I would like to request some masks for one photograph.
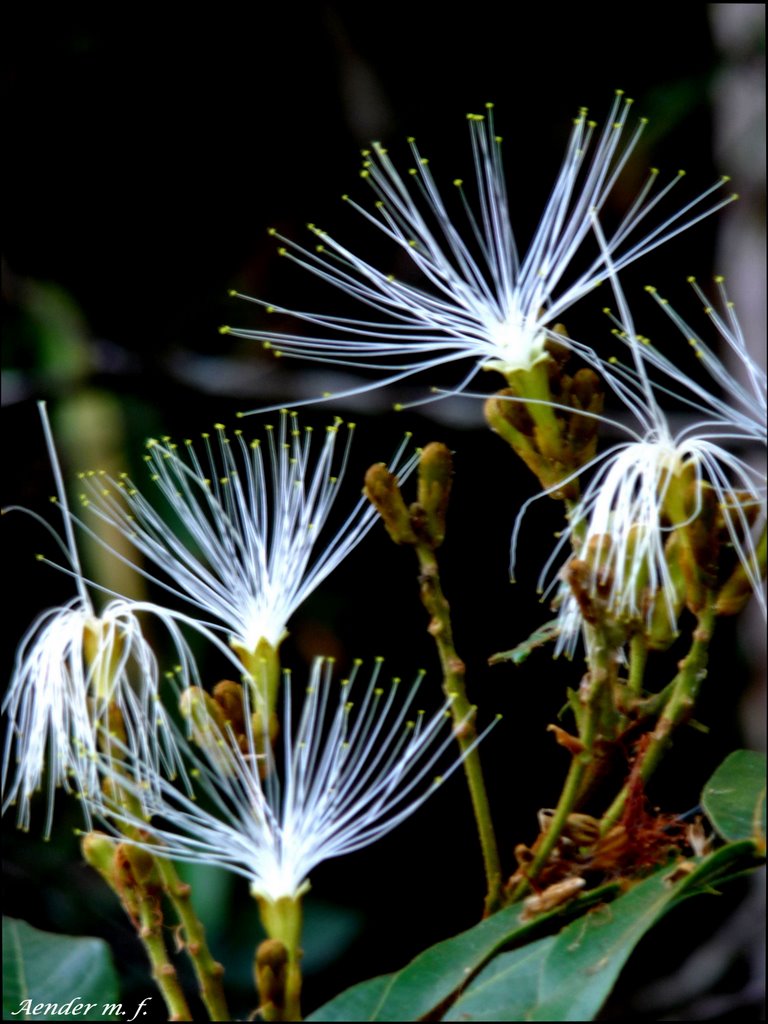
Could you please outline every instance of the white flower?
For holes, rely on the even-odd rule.
[[[268,426],[267,458],[259,441],[247,442],[239,429],[231,441],[222,425],[216,424],[216,451],[208,435],[204,435],[205,456],[199,457],[191,440],[179,447],[168,440],[150,442],[146,459],[167,508],[149,501],[126,475],[116,482],[100,473],[82,474],[87,490],[82,499],[99,518],[117,527],[140,552],[167,574],[159,580],[144,569],[139,570],[175,595],[189,601],[227,631],[232,642],[253,653],[262,638],[276,649],[296,608],[359,542],[375,522],[376,512],[368,502],[361,498],[332,538],[320,539],[343,477],[351,433],[338,465],[333,455],[341,421],[328,428],[318,457],[311,459],[311,427],[300,432],[295,415],[283,411],[277,432]],[[404,445],[395,458],[392,470],[397,472]],[[179,521],[168,523],[168,511]],[[311,561],[317,545],[320,553]]]
[[[97,615],[88,597],[78,596],[66,605],[44,611],[21,639],[9,688],[2,703],[7,727],[3,759],[3,813],[12,805],[18,805],[18,825],[26,829],[30,822],[30,799],[41,787],[47,772],[49,798],[45,833],[50,834],[55,790],[59,786],[82,795],[91,805],[101,800],[99,760],[111,760],[108,737],[113,732],[130,753],[128,772],[139,772],[144,785],[154,786],[161,770],[173,770],[180,764],[173,733],[159,698],[161,676],[156,658],[143,634],[138,615],[143,612],[159,616],[169,630],[179,662],[179,675],[185,684],[196,679],[191,653],[171,617],[153,604],[113,600]]]
[[[163,855],[177,860],[217,864],[249,879],[253,894],[273,902],[283,897],[298,897],[306,889],[310,872],[321,862],[371,845],[412,814],[459,765],[463,758],[454,759],[440,777],[434,777],[435,767],[453,741],[448,700],[432,717],[411,709],[423,674],[401,695],[402,683],[395,678],[387,687],[380,683],[382,660],[378,659],[368,683],[357,697],[359,662],[333,695],[332,661],[316,659],[298,719],[294,726],[289,672],[285,680],[281,755],[274,753],[267,736],[254,737],[247,707],[244,717],[248,743],[238,743],[232,732],[226,737],[211,719],[206,734],[198,735],[198,750],[187,752],[195,767],[188,774],[197,780],[207,799],[197,802],[167,782],[143,801],[156,817],[142,821],[125,808],[113,807],[107,820],[143,829],[151,840],[160,840]]]
[[[764,461],[754,466],[737,448],[759,442],[765,450],[764,394],[759,396],[761,372],[749,356],[731,306],[728,325],[710,310],[713,321],[741,360],[752,393],[748,393],[697,335],[654,293],[674,322],[684,331],[713,380],[725,392],[721,398],[684,373],[679,359],[668,357],[637,333],[617,278],[611,278],[619,309],[617,337],[631,349],[635,368],[614,362],[602,366],[608,383],[619,395],[641,424],[630,442],[613,446],[590,463],[598,467],[570,516],[570,523],[539,579],[543,585],[562,546],[575,540],[575,556],[593,566],[587,594],[592,598],[600,597],[608,612],[618,619],[650,622],[655,606],[646,596],[656,593],[664,605],[669,629],[676,631],[676,589],[664,551],[671,532],[694,520],[702,510],[702,487],[712,490],[731,545],[762,610],[766,609],[757,539],[766,522],[766,477]],[[559,636],[557,650],[572,653],[580,632],[581,616],[576,598],[565,582],[560,587]],[[692,478],[696,501],[684,519],[670,517],[670,495],[686,474]],[[672,397],[700,416],[674,432],[659,402]],[[667,379],[663,384],[651,379],[648,370],[661,371]]]
[[[737,376],[730,372],[725,363],[687,322],[653,286],[645,288],[681,332],[723,396],[711,391],[686,376],[687,389],[694,395],[700,406],[709,407],[746,440],[751,438],[765,446],[766,442],[766,373],[750,355],[733,303],[728,299],[723,278],[719,276],[715,278],[721,308],[710,303],[693,276],[688,278],[720,340],[726,344],[740,372]],[[668,358],[644,338],[642,354],[645,361],[660,369],[673,381],[678,382],[680,375],[680,358]]]
[[[3,813],[12,805],[18,805],[18,825],[27,829],[30,823],[30,798],[40,789],[47,774],[49,796],[45,833],[51,833],[54,792],[59,785],[97,804],[101,799],[98,760],[109,759],[109,736],[114,733],[130,756],[127,771],[140,773],[140,780],[151,788],[161,769],[174,770],[179,763],[174,737],[159,699],[161,676],[156,657],[143,634],[139,616],[144,613],[160,619],[171,639],[180,685],[197,681],[192,655],[176,621],[182,618],[152,603],[114,599],[97,613],[81,570],[63,484],[44,404],[39,404],[64,524],[64,541],[54,533],[67,558],[67,566],[57,566],[73,578],[78,593],[67,604],[42,612],[24,635],[18,647],[12,676],[2,705],[7,727],[2,764]]]
[[[424,279],[423,285],[411,284],[373,266],[312,225],[319,242],[314,253],[280,236],[282,254],[370,308],[372,317],[358,319],[296,311],[251,299],[271,312],[290,315],[324,330],[329,336],[222,328],[222,332],[260,340],[281,354],[382,371],[385,384],[446,363],[469,360],[473,366],[456,390],[462,392],[480,369],[496,369],[504,374],[529,369],[545,357],[545,344],[562,313],[599,283],[607,268],[605,253],[584,254],[585,241],[592,235],[592,218],[606,203],[644,128],[643,119],[623,138],[631,102],[619,92],[601,133],[583,108],[575,120],[565,157],[527,252],[520,258],[510,221],[500,139],[495,133],[491,104],[484,115],[469,115],[480,211],[473,212],[459,179],[455,180],[469,222],[465,238],[454,225],[425,158],[410,139],[415,165],[403,179],[380,143],[364,153],[363,176],[376,193],[375,213],[344,197],[364,217],[404,252]],[[607,253],[618,271],[714,211],[699,205],[724,182],[719,182],[638,238],[636,230],[682,176],[682,172],[654,195],[657,170],[652,168],[647,181],[607,240]],[[378,385],[366,383],[343,394],[354,394]],[[567,277],[577,253],[581,269]],[[715,210],[730,201],[731,196],[716,203]]]

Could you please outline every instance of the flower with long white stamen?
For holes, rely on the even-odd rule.
[[[282,752],[276,753],[267,736],[254,736],[249,713],[244,713],[245,743],[212,719],[199,721],[196,748],[187,750],[192,776],[206,800],[191,799],[169,780],[142,801],[152,817],[141,819],[129,807],[113,806],[107,817],[114,823],[138,828],[162,846],[151,850],[177,860],[219,865],[248,879],[254,896],[275,903],[283,898],[297,899],[307,889],[310,872],[323,861],[360,849],[375,842],[416,811],[464,759],[449,756],[447,768],[436,774],[448,747],[454,743],[448,700],[435,715],[413,708],[423,672],[410,687],[396,679],[387,685],[381,681],[382,660],[377,660],[367,685],[358,679],[361,663],[356,663],[349,678],[334,684],[331,660],[316,659],[298,715],[293,710],[289,672],[285,677]]]
[[[631,349],[634,367],[623,366],[616,361],[605,366],[606,379],[632,411],[640,424],[631,441],[611,447],[592,461],[598,467],[570,516],[570,523],[540,576],[542,586],[566,543],[575,543],[576,558],[589,567],[588,577],[577,582],[590,600],[599,600],[611,618],[648,626],[661,601],[668,633],[674,633],[679,611],[679,589],[669,566],[667,543],[674,532],[687,526],[701,514],[709,490],[744,579],[765,613],[766,605],[761,583],[765,565],[760,550],[766,523],[766,476],[764,462],[757,466],[737,450],[758,441],[765,449],[765,424],[751,406],[753,399],[698,338],[694,344],[712,377],[725,392],[723,398],[709,392],[636,332],[627,303],[616,276],[611,278],[619,309],[617,336]],[[573,651],[580,632],[583,608],[568,582],[561,583],[558,650]],[[661,398],[673,397],[702,415],[674,432],[660,404]],[[748,379],[754,383],[760,372],[746,353],[740,330],[734,329],[732,348],[741,356]],[[667,381],[651,380],[651,371],[662,371]]]
[[[29,828],[31,797],[42,788],[46,774],[49,798],[45,832],[50,833],[56,787],[82,795],[86,808],[101,801],[99,760],[111,761],[109,735],[113,733],[130,752],[127,771],[137,774],[142,787],[154,788],[162,771],[176,770],[181,763],[172,730],[160,699],[162,677],[155,654],[143,634],[140,616],[143,612],[161,620],[168,629],[178,660],[178,674],[185,685],[197,680],[191,653],[171,614],[153,604],[116,599],[97,613],[88,597],[78,596],[65,605],[44,611],[25,634],[19,646],[10,685],[2,705],[8,725],[3,756],[3,812],[17,804],[19,827]]]
[[[222,332],[260,340],[280,354],[381,371],[385,385],[451,362],[470,361],[471,368],[456,390],[463,391],[480,369],[495,369],[506,375],[529,370],[546,358],[546,345],[560,316],[604,278],[608,266],[604,251],[585,257],[585,244],[591,236],[593,216],[606,205],[645,125],[642,119],[625,135],[631,102],[619,91],[602,131],[582,109],[575,120],[565,157],[527,252],[521,257],[511,226],[507,187],[490,103],[484,115],[469,115],[479,206],[476,213],[465,196],[461,180],[455,179],[469,225],[464,236],[455,226],[426,160],[410,139],[415,165],[406,177],[401,176],[384,147],[376,142],[364,155],[362,175],[377,195],[374,213],[345,196],[345,200],[407,255],[423,281],[420,285],[401,280],[365,261],[325,232],[310,224],[319,242],[314,252],[273,233],[281,242],[280,253],[369,308],[371,318],[350,318],[296,311],[252,299],[272,313],[289,315],[325,332],[318,335],[222,328]],[[656,192],[658,172],[654,169],[607,240],[607,254],[618,271],[730,201],[732,195],[707,208],[706,199],[728,179],[724,179],[648,229],[647,219],[682,176],[682,172]],[[342,394],[354,394],[379,385],[369,382]],[[571,272],[578,253],[582,269]]]
[[[725,363],[689,324],[653,286],[647,286],[646,290],[681,332],[723,396],[712,392],[688,378],[688,387],[703,406],[707,406],[730,422],[731,426],[743,430],[745,439],[751,438],[766,445],[766,372],[751,356],[733,303],[729,300],[725,289],[724,278],[717,276],[715,280],[720,302],[719,307],[710,303],[695,278],[689,277],[688,282],[704,305],[704,311],[720,340],[724,342],[740,372],[736,375],[729,370]],[[643,357],[646,362],[660,369],[672,380],[679,380],[679,360],[667,358],[665,354],[647,342],[643,347]]]
[[[110,736],[120,740],[121,749],[128,752],[127,770],[145,788],[151,790],[162,771],[176,770],[180,762],[172,730],[159,698],[162,676],[157,659],[143,633],[140,617],[147,615],[162,622],[170,639],[178,680],[183,687],[198,681],[192,654],[178,624],[182,617],[152,603],[115,598],[97,612],[82,573],[63,484],[44,403],[39,405],[64,524],[64,539],[53,533],[66,556],[67,565],[57,566],[73,578],[78,593],[67,604],[43,611],[21,639],[2,707],[7,726],[2,765],[3,811],[16,804],[19,827],[29,828],[31,799],[47,776],[48,804],[45,832],[50,834],[55,790],[60,787],[83,796],[86,808],[101,801],[99,759],[110,760]]]
[[[239,429],[231,439],[222,425],[216,425],[215,442],[204,434],[204,455],[199,455],[191,440],[179,446],[167,440],[150,442],[146,459],[166,507],[146,497],[126,475],[116,481],[98,473],[83,474],[83,501],[98,518],[116,527],[164,575],[158,579],[147,569],[139,570],[211,617],[238,649],[253,653],[263,640],[276,650],[295,609],[358,544],[376,520],[375,510],[361,497],[335,535],[323,540],[323,529],[338,493],[346,464],[352,428],[340,460],[335,452],[342,421],[337,419],[327,430],[318,455],[313,457],[311,428],[299,429],[296,415],[283,411],[278,430],[267,427],[267,454],[259,440],[248,442]],[[403,460],[405,442],[393,459],[392,470],[403,475],[410,471],[412,460]],[[168,512],[178,523],[168,523]]]

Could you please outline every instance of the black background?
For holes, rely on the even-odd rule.
[[[478,2],[457,10],[427,3],[208,5],[199,13],[113,7],[92,15],[66,7],[9,16],[3,134],[9,143],[5,191],[6,465],[4,502],[45,511],[51,482],[33,400],[46,397],[62,435],[67,411],[76,423],[61,451],[68,474],[81,469],[94,438],[77,438],[80,403],[106,398],[119,426],[117,445],[134,464],[149,434],[193,435],[220,420],[233,425],[235,412],[324,390],[311,366],[271,362],[255,344],[219,336],[221,322],[259,326],[259,311],[226,298],[228,287],[303,308],[336,308],[336,297],[277,258],[268,226],[304,241],[304,222],[313,220],[376,258],[375,241],[338,198],[357,188],[358,152],[373,137],[405,156],[404,137],[415,133],[438,178],[472,177],[464,115],[492,99],[505,146],[511,213],[522,246],[533,229],[562,155],[571,118],[583,104],[601,121],[617,87],[626,89],[650,124],[628,177],[628,195],[651,163],[670,176],[685,166],[692,196],[729,168],[715,166],[711,150],[713,93],[723,61],[712,42],[705,5],[625,5],[613,12],[590,5],[515,8]],[[360,423],[347,480],[352,501],[368,464],[387,458],[406,428],[419,444],[442,439],[456,452],[456,484],[444,554],[444,583],[455,613],[457,647],[467,660],[471,692],[487,721],[498,709],[505,718],[483,748],[507,871],[514,870],[513,846],[535,837],[535,811],[555,801],[567,758],[544,731],[564,703],[564,686],[577,684],[581,667],[535,655],[524,669],[485,666],[489,653],[509,648],[549,616],[535,598],[536,577],[560,523],[555,503],[538,503],[524,530],[517,586],[508,583],[509,536],[516,511],[535,485],[482,422],[479,404],[435,405],[395,415],[390,402],[421,396],[439,377],[345,405],[311,408],[301,419],[321,426],[335,411]],[[474,923],[482,905],[481,871],[464,790],[456,778],[421,814],[372,849],[317,868],[307,908],[318,930],[307,933],[306,1005],[309,1010],[353,982],[400,966],[424,946]],[[439,676],[418,598],[413,558],[377,530],[296,616],[282,654],[298,675],[316,653],[335,653],[341,662],[383,654],[396,675],[427,667],[435,692]],[[129,1006],[151,992],[130,927],[96,879],[78,865],[70,833],[77,813],[61,799],[54,840],[44,847],[36,834],[9,837],[5,912],[52,931],[104,935],[114,944]],[[728,750],[739,744],[739,650],[733,626],[725,624],[700,714],[713,733],[682,736],[650,794],[665,810],[684,811],[696,804],[701,783]],[[52,546],[34,523],[19,516],[6,523],[7,655],[37,610],[68,597],[68,582],[32,559]],[[606,1014],[612,1020],[634,1015],[632,993],[650,978],[669,974],[734,904],[706,900],[678,913],[646,943]],[[624,281],[629,290],[651,280],[681,295],[686,274],[711,275],[716,232],[727,211],[655,255]],[[208,881],[213,950],[246,980],[256,921],[243,919],[244,883]],[[355,940],[321,970],[311,971],[311,943],[334,951],[332,927],[340,920]],[[606,333],[599,300],[568,320],[568,328]],[[739,990],[749,970],[742,957],[725,978],[722,991]],[[242,1016],[255,1004],[246,988],[234,1000]],[[730,1019],[747,1019],[755,1009],[736,1000]]]

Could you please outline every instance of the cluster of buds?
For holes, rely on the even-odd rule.
[[[536,476],[547,494],[556,499],[576,500],[579,492],[577,476],[579,471],[595,457],[598,429],[603,406],[603,389],[597,374],[590,368],[581,368],[572,376],[565,373],[564,368],[570,353],[566,346],[548,341],[546,359],[527,370],[517,370],[507,374],[508,386],[486,401],[485,416],[490,428],[502,437]],[[555,332],[564,336],[562,325],[556,325]]]
[[[453,469],[451,451],[441,442],[431,442],[420,452],[418,467],[417,500],[409,505],[405,503],[396,477],[382,462],[374,465],[366,472],[364,492],[381,517],[391,539],[398,544],[415,546],[423,545],[435,551],[442,544],[445,536],[446,512],[451,489]]]
[[[267,713],[262,704],[262,710],[250,711],[246,692],[242,684],[224,678],[217,683],[210,694],[200,687],[189,687],[181,694],[179,706],[182,717],[187,721],[191,736],[196,745],[203,748],[209,758],[217,763],[222,771],[231,771],[231,756],[224,754],[217,758],[217,751],[224,745],[235,745],[242,755],[252,754],[261,759],[261,769],[263,775],[267,764],[265,752],[269,745],[275,741],[279,731],[278,719],[275,713]]]

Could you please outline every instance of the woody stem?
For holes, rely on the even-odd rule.
[[[650,778],[670,744],[674,730],[680,725],[690,719],[700,687],[706,675],[708,651],[715,623],[715,599],[709,594],[705,604],[698,614],[691,647],[687,655],[680,664],[679,673],[664,692],[669,694],[657,722],[639,768],[639,777],[644,783]],[[625,785],[603,817],[600,830],[604,835],[620,818],[629,794],[629,786]]]
[[[553,816],[537,842],[532,860],[525,870],[526,877],[519,882],[509,895],[509,902],[514,902],[522,897],[543,868],[559,840],[568,818],[583,798],[599,766],[599,753],[597,746],[606,723],[606,705],[610,699],[615,673],[615,654],[599,630],[589,629],[587,639],[591,670],[582,684],[578,695],[579,709],[577,720],[581,750],[573,754],[571,764]]]
[[[500,904],[502,874],[500,861],[478,749],[474,745],[477,738],[475,723],[476,708],[467,699],[465,683],[465,665],[456,652],[453,639],[449,605],[442,590],[435,551],[426,544],[420,543],[415,546],[420,568],[421,599],[430,617],[428,630],[436,642],[443,672],[443,691],[450,700],[456,738],[464,756],[463,766],[468,785],[483,857],[487,889],[484,914],[492,913]]]

